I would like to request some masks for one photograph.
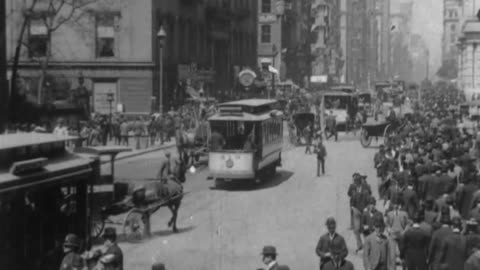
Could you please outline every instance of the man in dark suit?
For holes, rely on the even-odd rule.
[[[332,255],[332,260],[331,260],[324,265],[323,270],[354,270],[354,267],[352,263],[344,258],[342,258],[342,250],[337,249],[333,249],[331,253]]]
[[[409,218],[413,219],[415,214],[418,212],[419,208],[419,200],[416,192],[414,188],[414,184],[413,181],[409,181],[406,189],[404,190],[403,195],[403,201],[404,209],[407,213]]]
[[[427,199],[425,202],[424,216],[425,222],[426,222],[432,226],[434,225],[437,214],[434,210],[434,201],[430,199]]]
[[[422,270],[427,269],[427,262],[428,246],[430,241],[430,237],[420,226],[422,218],[420,213],[416,213],[414,219],[414,224],[404,233],[400,253],[400,257],[405,260],[406,270]]]
[[[320,237],[316,247],[316,253],[320,258],[320,270],[323,270],[323,266],[333,258],[331,252],[335,249],[340,250],[339,256],[342,258],[346,258],[348,251],[345,240],[342,236],[336,233],[336,222],[334,218],[331,217],[327,219],[326,224],[328,232]]]
[[[441,216],[441,227],[433,233],[429,248],[428,259],[429,266],[431,267],[431,270],[441,270],[441,251],[445,240],[448,235],[452,234],[452,231],[449,226],[450,220],[449,215],[445,214]]]
[[[440,251],[440,262],[446,269],[457,270],[464,270],[464,263],[467,258],[466,237],[461,234],[462,225],[462,221],[459,217],[455,217],[452,221],[452,232],[446,236]]]
[[[364,210],[362,214],[362,230],[363,234],[365,237],[371,234],[374,230],[374,222],[376,219],[383,218],[383,217],[382,213],[378,210],[376,208],[376,201],[375,199],[372,195],[369,200],[369,204],[368,205]]]
[[[289,270],[289,267],[285,265],[279,265],[276,260],[276,258],[278,254],[275,247],[273,246],[265,246],[263,249],[261,254],[263,263],[267,266],[266,270]]]
[[[468,177],[464,178],[465,183],[460,184],[460,186],[457,190],[457,205],[459,209],[461,215],[463,219],[467,219],[470,218],[469,213],[470,215],[471,208],[473,204],[473,196],[474,194],[479,188],[473,177]]]
[[[105,269],[119,270],[123,270],[123,253],[117,243],[117,236],[115,228],[106,228],[103,235],[105,250],[102,257],[101,256],[100,261],[105,267]]]
[[[429,178],[427,183],[426,181],[426,186],[425,190],[426,194],[426,199],[430,199],[435,200],[444,193],[444,184],[440,178],[441,176],[441,170],[437,170],[436,174],[430,178]]]
[[[355,173],[353,176],[354,183],[350,185],[348,192],[348,196],[350,197],[351,217],[352,228],[356,238],[357,246],[357,251],[362,250],[361,230],[362,232],[362,216],[363,210],[367,207],[371,193],[370,187],[362,181],[362,177],[359,173]]]

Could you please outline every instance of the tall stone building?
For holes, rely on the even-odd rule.
[[[166,33],[165,43],[163,47],[163,107],[167,109],[182,102],[189,89],[204,89],[206,94],[220,98],[227,98],[235,84],[237,66],[256,66],[257,38],[257,0],[234,1],[222,0],[180,0],[176,1],[164,0],[100,0],[85,6],[75,14],[75,19],[67,21],[54,29],[48,29],[41,18],[53,18],[58,21],[68,17],[69,9],[65,7],[57,13],[49,9],[48,3],[56,0],[40,0],[31,13],[24,12],[33,1],[6,0],[9,19],[7,23],[7,59],[13,59],[22,24],[25,19],[29,20],[27,30],[23,36],[23,44],[20,52],[19,73],[22,82],[13,91],[25,93],[31,101],[43,105],[70,98],[72,90],[77,89],[79,76],[85,77],[85,86],[90,92],[91,107],[94,112],[107,113],[109,106],[106,97],[109,92],[113,94],[113,108],[120,104],[126,113],[148,113],[158,108],[160,79],[159,70],[159,46],[157,33],[162,25]],[[43,83],[38,79],[45,75]]]
[[[443,0],[443,24],[442,47],[442,65],[440,69],[437,74],[443,78],[449,79],[453,79],[457,77],[457,43],[461,30],[460,20],[464,11],[462,7],[462,1],[458,0]]]
[[[344,56],[344,48],[342,48],[342,35],[341,31],[342,23],[342,17],[341,2],[332,0],[315,0],[312,5],[312,14],[314,22],[312,26],[312,42],[311,46],[312,58],[312,75],[319,75],[328,76],[331,81],[336,82],[340,82],[343,76]]]

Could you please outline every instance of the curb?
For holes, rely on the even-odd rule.
[[[118,157],[115,158],[115,161],[119,161],[135,157],[145,154],[167,149],[172,148],[176,146],[176,144],[171,144],[173,145],[167,145],[154,147],[146,150],[142,150],[134,152],[130,154],[126,154],[126,155]],[[102,164],[110,163],[110,160],[105,160],[100,162]]]

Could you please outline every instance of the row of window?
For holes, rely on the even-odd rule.
[[[448,18],[456,18],[458,17],[458,13],[457,10],[451,9],[445,11],[445,16],[447,17],[448,15]]]
[[[95,37],[96,57],[115,57],[115,26],[118,25],[118,16],[110,15],[102,15],[100,16],[96,16],[95,21]],[[39,19],[30,21],[28,40],[28,47],[29,57],[45,57],[47,54],[49,40],[49,36],[48,32],[49,30],[43,20]]]
[[[281,120],[273,119],[262,123],[263,139],[263,144],[266,144],[281,141],[283,136],[283,124]]]
[[[261,24],[261,42],[264,43],[271,43],[271,25],[267,24],[263,24],[262,26]]]

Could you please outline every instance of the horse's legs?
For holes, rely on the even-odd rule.
[[[174,213],[175,212],[173,206],[174,208],[173,204],[169,204],[167,205],[171,212],[172,212],[172,216],[168,223],[168,224],[169,229],[171,227],[173,223]]]
[[[172,213],[172,228],[174,233],[177,233],[178,231],[177,226],[177,222],[178,212],[181,202],[181,198],[176,200],[175,200],[172,205],[173,210]]]

